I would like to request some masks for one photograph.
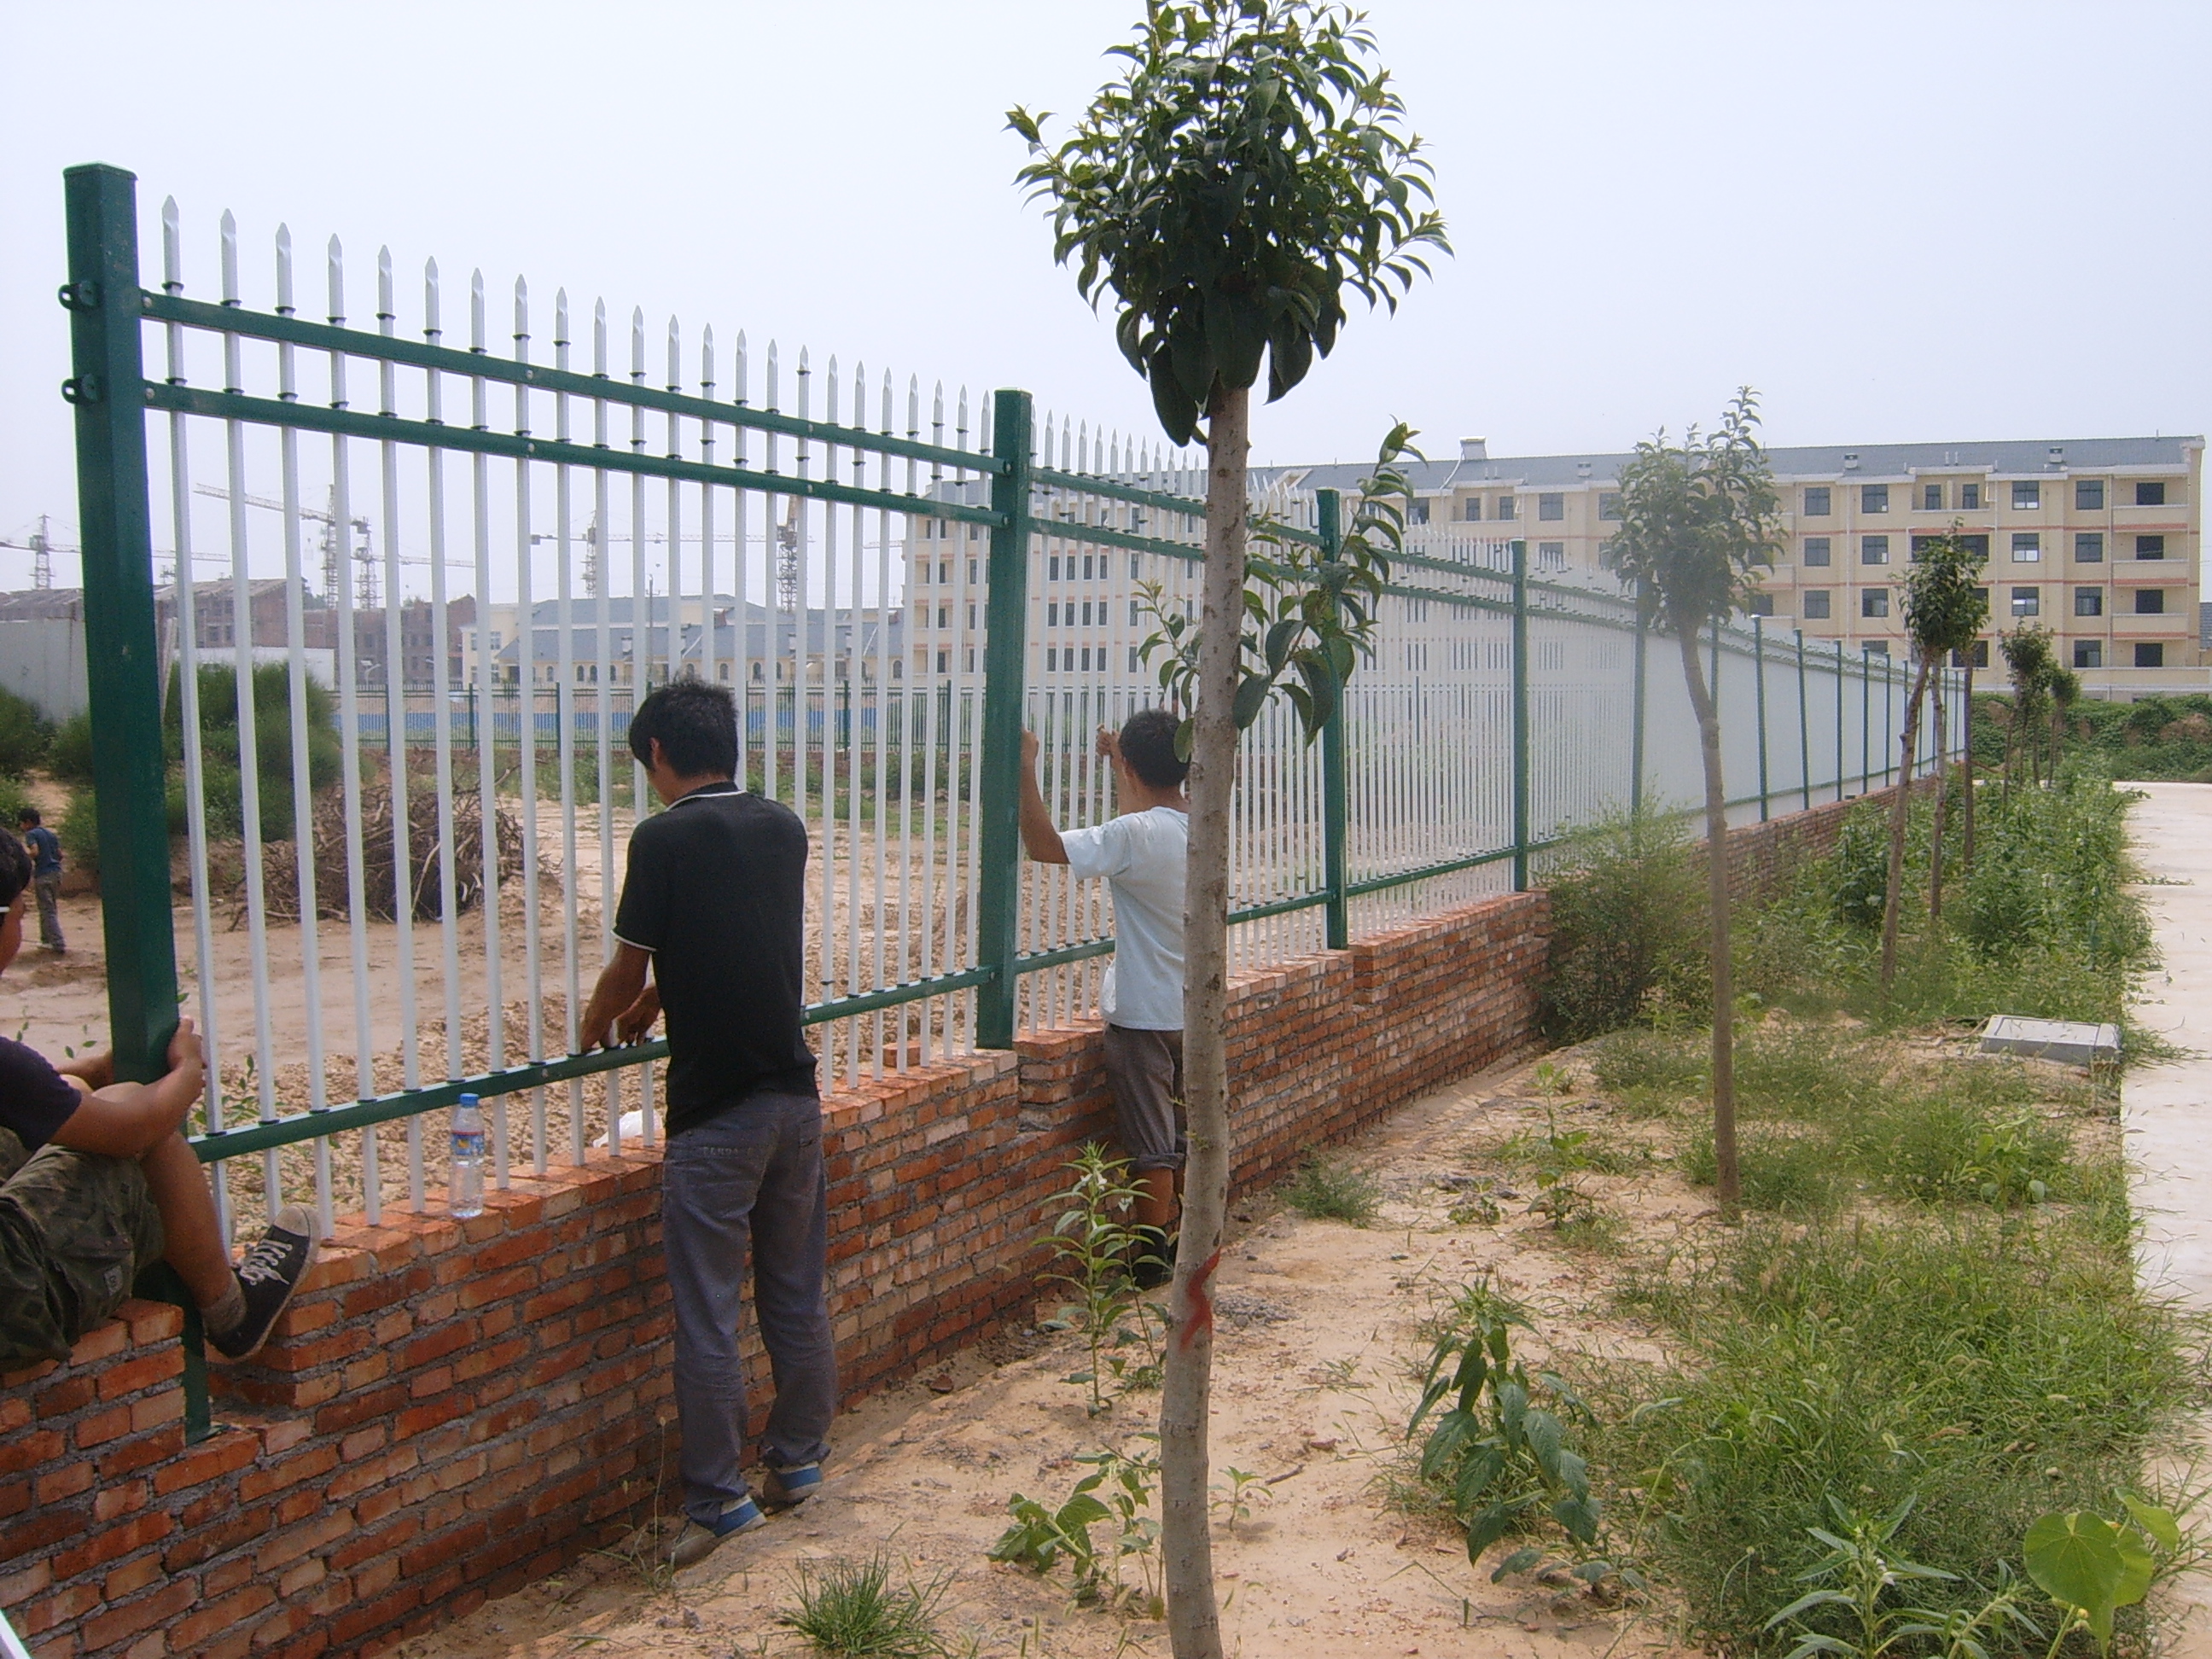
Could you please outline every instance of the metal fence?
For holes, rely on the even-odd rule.
[[[158,288],[141,285],[132,176],[94,167],[67,174],[74,374],[103,896],[118,1077],[154,1075],[179,1002],[167,792],[181,793],[189,994],[211,1059],[196,1149],[215,1168],[227,1223],[240,1210],[311,1195],[325,1231],[340,1210],[428,1206],[445,1176],[422,1119],[470,1091],[490,1103],[495,1182],[656,1133],[652,1066],[663,1044],[576,1054],[577,1011],[607,951],[628,829],[653,801],[623,738],[635,696],[681,671],[739,690],[744,777],[802,815],[812,838],[807,952],[824,1083],[847,1086],[1088,1014],[1113,929],[1106,892],[1020,858],[1016,810],[1020,730],[1040,734],[1042,787],[1059,822],[1097,822],[1113,808],[1092,733],[1158,698],[1137,585],[1194,601],[1203,510],[1188,461],[1033,415],[1027,393],[1000,391],[986,407],[799,354],[793,374],[738,337],[721,380],[714,333],[668,329],[656,383],[641,313],[631,313],[625,369],[603,304],[580,331],[562,294],[545,321],[518,281],[497,350],[483,279],[469,283],[465,347],[447,343],[447,301],[434,263],[406,333],[389,255],[378,259],[374,331],[348,323],[347,276],[335,238],[320,262],[325,321],[302,317],[290,238],[276,234],[270,308],[249,309],[231,220],[211,241],[218,299],[186,294],[187,240],[169,204]],[[1519,544],[1411,550],[1395,563],[1375,657],[1317,744],[1272,708],[1245,740],[1235,810],[1234,965],[1275,963],[1530,880],[1532,860],[1571,829],[1638,804],[1682,806],[1702,798],[1697,741],[1670,641],[1649,635],[1623,597],[1533,577]],[[1878,787],[1894,775],[1904,673],[1884,659],[1765,635],[1758,622],[1701,641],[1719,694],[1737,813],[1761,816]],[[317,750],[305,605],[317,526],[360,526],[380,552],[386,665],[403,660],[400,596],[424,599],[441,642],[457,599],[475,599],[476,646],[457,678],[437,647],[428,690],[360,684],[352,549],[331,562],[336,766]],[[204,718],[203,670],[218,668],[252,706],[252,581],[284,576],[288,753],[264,759],[252,719],[228,732]],[[1340,504],[1327,491],[1272,501],[1290,536],[1329,545]],[[179,571],[167,702],[155,589],[159,559]],[[195,606],[222,594],[236,640],[205,647]],[[496,605],[529,620],[504,653],[483,624]],[[536,618],[550,590],[550,652]]]

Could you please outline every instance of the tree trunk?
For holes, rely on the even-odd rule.
[[[1975,841],[1977,793],[1977,765],[1973,743],[1974,707],[1972,698],[1973,667],[1970,660],[1966,671],[1962,691],[1966,718],[1962,744],[1962,773],[1964,785],[1961,861],[1962,874],[1971,874],[1975,857]]]
[[[1891,806],[1887,879],[1883,919],[1881,980],[1885,993],[1891,988],[1894,978],[1897,942],[1901,908],[1905,846],[1909,822],[1910,793],[1917,749],[1917,729],[1931,666],[1924,657],[1917,663],[1910,694],[1901,740],[1900,781]]]
[[[1940,919],[1942,906],[1943,848],[1947,817],[1948,775],[1947,708],[1940,672],[1931,682],[1934,715],[1936,792],[1933,816],[1930,856],[1929,916],[1931,924]]]
[[[1706,854],[1711,915],[1711,974],[1712,983],[1712,1096],[1717,1198],[1723,1219],[1732,1223],[1738,1218],[1741,1193],[1733,1083],[1733,998],[1730,950],[1728,835],[1719,723],[1698,655],[1695,628],[1684,625],[1676,631],[1687,689],[1698,726],[1705,789]]]
[[[1192,758],[1185,933],[1184,1080],[1188,1153],[1171,1300],[1160,1414],[1164,1563],[1169,1631],[1174,1659],[1220,1659],[1222,1648],[1211,1553],[1208,1443],[1214,1273],[1218,1262],[1230,1164],[1224,1031],[1231,810],[1238,736],[1233,707],[1240,666],[1246,544],[1249,391],[1216,389],[1209,407],[1206,542]]]

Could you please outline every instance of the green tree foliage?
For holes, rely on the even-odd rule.
[[[1712,1005],[1712,1097],[1718,1198],[1724,1213],[1733,1214],[1740,1198],[1733,1083],[1733,1018],[1725,792],[1717,714],[1698,649],[1698,635],[1743,606],[1782,544],[1778,495],[1767,456],[1759,440],[1756,393],[1741,388],[1711,434],[1691,428],[1680,445],[1669,443],[1664,431],[1639,446],[1620,477],[1621,527],[1602,551],[1606,564],[1638,592],[1640,605],[1677,640],[1687,691],[1698,723],[1705,789]]]
[[[2006,792],[2010,793],[2024,748],[2033,781],[2040,781],[2042,772],[2038,736],[2047,725],[2052,705],[2053,677],[2057,668],[2050,633],[2037,624],[2025,623],[1999,637],[1999,647],[2013,690],[2013,720],[2003,746]]]
[[[1111,51],[1120,67],[1061,142],[1046,142],[1046,116],[1016,107],[1008,123],[1030,147],[1018,179],[1052,208],[1055,259],[1074,265],[1079,290],[1096,305],[1111,299],[1121,353],[1148,383],[1163,428],[1178,443],[1204,433],[1208,450],[1206,568],[1191,699],[1191,818],[1186,926],[1186,1100],[1191,1139],[1161,1419],[1164,1561],[1171,1644],[1177,1659],[1212,1659],[1222,1651],[1211,1563],[1206,1455],[1212,1337],[1203,1279],[1217,1254],[1225,1211],[1228,1145],[1224,1042],[1229,826],[1244,661],[1249,392],[1266,364],[1270,401],[1283,396],[1333,349],[1346,317],[1345,292],[1391,307],[1424,270],[1423,249],[1445,247],[1443,222],[1430,206],[1429,167],[1360,17],[1324,0],[1148,0],[1135,40]],[[1331,683],[1350,665],[1326,635],[1337,613],[1328,606],[1268,622],[1293,623]],[[1296,641],[1261,649],[1269,678],[1296,659]],[[1299,687],[1311,702],[1314,681],[1301,665]]]

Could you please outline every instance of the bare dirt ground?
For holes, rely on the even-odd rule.
[[[1260,1477],[1248,1519],[1216,1515],[1216,1554],[1229,1651],[1249,1659],[1297,1655],[1415,1655],[1576,1659],[1672,1650],[1663,1614],[1617,1613],[1523,1579],[1494,1586],[1439,1520],[1394,1501],[1406,1467],[1402,1430],[1417,1391],[1408,1367],[1426,1351],[1421,1322],[1452,1291],[1484,1273],[1538,1310],[1546,1337],[1588,1352],[1656,1357],[1651,1332],[1613,1318],[1604,1306],[1615,1259],[1564,1247],[1494,1154],[1507,1137],[1604,1109],[1536,1097],[1530,1067],[1515,1067],[1443,1090],[1402,1111],[1357,1152],[1386,1194],[1370,1227],[1305,1219],[1263,1200],[1242,1205],[1222,1279],[1212,1443],[1216,1478],[1225,1497],[1231,1467]],[[1086,1470],[1072,1460],[1108,1444],[1142,1452],[1158,1397],[1129,1394],[1104,1418],[1086,1414],[1087,1391],[1064,1380],[1088,1362],[1079,1337],[1029,1332],[860,1404],[841,1420],[826,1491],[669,1582],[618,1554],[602,1555],[399,1650],[406,1659],[547,1659],[580,1653],[701,1656],[805,1652],[809,1645],[782,1626],[802,1566],[884,1552],[919,1579],[947,1578],[941,1623],[955,1653],[1062,1659],[1166,1652],[1165,1626],[1133,1611],[1076,1607],[1062,1573],[1048,1579],[986,1559],[1017,1491],[1057,1505]],[[1662,1244],[1706,1214],[1705,1202],[1657,1158],[1633,1174],[1586,1182],[1636,1243]],[[1466,1190],[1472,1177],[1489,1185],[1498,1219],[1476,1219]],[[1628,1145],[1639,1127],[1612,1119],[1612,1139]]]

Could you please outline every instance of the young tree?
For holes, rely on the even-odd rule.
[[[1948,533],[1929,538],[1914,556],[1905,579],[1904,617],[1916,660],[1901,738],[1901,781],[1891,807],[1881,966],[1881,983],[1886,991],[1893,982],[1912,769],[1916,760],[1919,720],[1930,678],[1952,652],[1970,647],[1986,617],[1989,601],[1978,585],[1986,557],[1966,542],[1956,520]],[[1936,838],[1940,844],[1942,791],[1947,785],[1939,770]]]
[[[1718,1198],[1723,1215],[1733,1220],[1741,1200],[1733,1087],[1733,1012],[1725,794],[1717,713],[1698,653],[1698,635],[1743,606],[1784,542],[1771,469],[1758,437],[1757,395],[1744,386],[1709,435],[1691,427],[1680,447],[1669,444],[1663,431],[1639,446],[1620,474],[1620,528],[1602,550],[1606,564],[1639,593],[1644,608],[1676,638],[1690,700],[1698,724],[1704,770],[1712,995],[1712,1097]]]
[[[1271,402],[1298,385],[1346,321],[1345,289],[1390,307],[1425,268],[1419,249],[1445,246],[1442,221],[1430,208],[1429,168],[1361,17],[1325,0],[1148,0],[1136,40],[1111,52],[1122,65],[1061,143],[1045,143],[1042,115],[1015,108],[1008,122],[1031,148],[1019,179],[1052,204],[1055,259],[1075,264],[1079,289],[1095,304],[1111,297],[1121,350],[1148,383],[1161,425],[1177,443],[1204,432],[1208,452],[1206,556],[1194,717],[1186,940],[1186,1108],[1190,1149],[1161,1416],[1164,1561],[1171,1643],[1178,1659],[1221,1653],[1207,1525],[1206,1429],[1210,1391],[1212,1278],[1225,1207],[1229,1153],[1224,1043],[1229,831],[1243,651],[1249,393],[1265,364]]]
[[[2008,799],[2014,784],[2016,766],[2024,750],[2033,782],[2040,782],[2041,772],[2037,744],[2038,731],[2049,714],[2053,661],[2051,635],[2036,624],[2024,623],[1998,638],[2013,692],[2011,717],[2007,731],[2004,763],[2005,793]]]

